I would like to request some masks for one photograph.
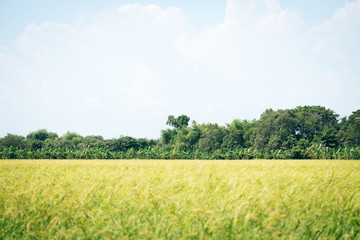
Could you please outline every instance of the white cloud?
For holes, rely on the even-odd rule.
[[[186,61],[190,61],[201,77],[205,79],[209,94],[208,101],[222,102],[223,104],[233,106],[233,115],[237,113],[248,118],[250,117],[247,113],[259,112],[268,107],[277,108],[284,108],[307,104],[311,105],[318,104],[333,108],[337,111],[343,110],[340,114],[347,113],[342,106],[346,102],[354,102],[355,97],[354,89],[359,89],[359,83],[354,83],[354,77],[359,78],[358,64],[360,54],[353,54],[345,48],[354,48],[355,52],[360,50],[358,43],[359,30],[357,8],[360,1],[345,6],[348,17],[344,17],[344,10],[337,11],[333,18],[321,26],[318,35],[314,36],[313,30],[309,30],[304,24],[300,14],[281,7],[277,1],[255,0],[244,1],[228,0],[224,22],[213,29],[204,31],[197,35],[193,35],[179,41],[177,46],[179,52]],[[339,54],[348,54],[353,58],[353,62],[348,64],[348,69],[334,69],[337,78],[330,81],[324,73],[335,65],[340,65],[345,62],[334,60],[330,63],[329,56],[317,56],[312,51],[312,46],[315,41],[321,48],[339,49]],[[327,34],[328,30],[338,32],[335,36]],[[348,22],[336,23],[340,19],[347,19]],[[225,115],[229,113],[219,111],[218,115]],[[333,45],[334,40],[338,42],[340,46]],[[336,31],[337,26],[343,26],[338,29],[344,32]],[[341,99],[332,99],[342,95]],[[247,107],[252,104],[252,110]],[[353,83],[353,88],[349,86]]]
[[[81,123],[93,117],[95,112],[101,115],[106,114],[112,116],[114,120],[104,135],[111,136],[122,134],[144,135],[155,137],[155,131],[150,128],[139,127],[138,133],[132,129],[125,129],[121,124],[143,115],[148,114],[151,108],[154,114],[158,114],[158,108],[166,107],[169,88],[167,81],[171,76],[172,68],[178,67],[171,65],[177,60],[176,52],[173,48],[174,41],[188,30],[188,22],[179,8],[164,8],[154,5],[143,6],[136,4],[113,9],[104,10],[92,16],[81,16],[74,25],[48,22],[38,24],[31,23],[22,35],[13,45],[11,51],[2,47],[0,51],[0,61],[3,62],[0,74],[2,75],[0,94],[1,98],[5,100],[0,104],[2,110],[11,107],[15,110],[12,114],[12,118],[22,117],[25,113],[33,111],[29,116],[41,111],[39,115],[27,120],[35,128],[55,128],[59,125],[66,125],[65,117],[76,116],[67,126],[63,126],[75,131]],[[53,114],[51,109],[57,109],[57,119],[42,126],[45,121],[42,117]],[[160,129],[164,116],[158,116],[156,134]],[[18,127],[4,125],[4,132]],[[101,132],[104,124],[99,124],[96,130]],[[111,128],[116,133],[109,133]],[[34,129],[22,130],[29,131]]]
[[[90,106],[91,107],[99,107],[103,106],[102,100],[98,97],[94,96],[90,97],[88,97],[84,99],[84,103]]]
[[[359,46],[360,38],[360,0],[354,2],[348,3],[342,8],[337,10],[331,18],[318,26],[311,29],[311,33],[314,40],[314,50],[319,54],[323,52],[331,57],[347,62],[352,61],[354,56],[358,59],[360,55],[360,50]]]
[[[306,46],[303,36],[304,31],[301,19],[298,13],[282,9],[276,1],[263,1],[259,0],[245,1],[230,0],[226,9],[225,22],[218,25],[215,29],[204,31],[200,34],[183,39],[178,43],[178,51],[187,61],[191,61],[196,67],[198,71],[205,73],[209,84],[216,84],[211,95],[216,95],[216,92],[226,89],[225,99],[229,95],[238,102],[234,111],[245,111],[249,102],[246,100],[256,95],[259,99],[257,105],[263,110],[269,102],[277,102],[285,90],[296,87],[295,82],[305,79],[306,71],[302,71],[307,67],[306,60],[301,57]],[[222,85],[217,84],[220,80]],[[259,101],[264,98],[264,102]]]
[[[288,108],[308,104],[318,104],[350,112],[347,102],[355,102],[359,85],[356,81],[360,76],[358,64],[360,55],[358,46],[359,38],[359,1],[348,4],[325,23],[310,30],[305,26],[299,13],[285,9],[275,0],[228,0],[223,22],[214,28],[195,33],[191,32],[191,25],[180,9],[175,7],[165,8],[155,5],[134,4],[100,11],[92,16],[82,15],[72,24],[46,22],[38,24],[32,22],[14,45],[0,48],[0,114],[10,116],[0,122],[3,131],[13,131],[25,134],[38,128],[44,128],[61,133],[70,130],[84,134],[99,134],[110,137],[122,135],[158,137],[168,114],[186,114],[199,122],[230,122],[235,118],[251,119],[259,116],[265,108]],[[346,62],[348,67],[333,67]],[[341,101],[333,101],[333,96],[338,97]]]
[[[327,99],[339,110],[348,108],[347,112],[339,113],[348,115],[353,111],[360,108],[360,95],[358,94],[360,87],[360,71],[360,49],[359,45],[360,39],[360,0],[349,3],[346,3],[344,7],[337,10],[331,18],[321,24],[310,29],[309,34],[314,54],[313,58],[316,59],[319,68],[325,81],[323,87],[332,97]]]

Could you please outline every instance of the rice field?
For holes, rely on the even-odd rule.
[[[249,161],[139,160],[0,160],[0,239],[360,239],[360,161],[323,160],[297,161],[261,160]]]

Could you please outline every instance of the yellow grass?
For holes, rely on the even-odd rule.
[[[59,238],[98,239],[137,239],[141,238],[186,239],[360,239],[360,161],[272,161],[268,160],[250,161],[194,161],[174,160],[170,161],[142,160],[105,161],[65,160],[58,161],[50,160],[6,160],[0,162],[0,239]]]

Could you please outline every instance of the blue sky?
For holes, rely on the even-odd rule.
[[[152,1],[146,0],[141,1],[125,0],[106,0],[102,1],[86,0],[70,1],[72,0],[55,1],[33,0],[34,1],[18,0],[10,1],[0,0],[0,22],[1,44],[9,44],[14,41],[23,33],[26,26],[32,22],[40,23],[46,21],[67,23],[72,24],[80,14],[93,14],[102,9],[116,8],[122,5],[138,3],[145,5],[148,4],[158,4],[164,7],[176,6],[181,8],[195,27],[199,29],[209,27],[213,27],[223,20],[224,13],[224,9],[226,5],[226,1],[222,0],[216,1],[206,1],[202,0],[196,1],[172,0],[156,0]]]
[[[126,0],[106,0],[102,1],[88,0],[80,0],[74,1],[68,0],[58,1],[31,0],[33,1],[19,0],[8,1],[6,0],[0,0],[0,34],[1,32],[0,45],[9,44],[17,39],[23,32],[26,26],[31,22],[40,23],[44,21],[60,22],[65,23],[73,23],[79,14],[91,14],[101,9],[111,8],[115,8],[121,5],[137,3],[145,4],[158,4],[164,7],[168,7],[175,6],[180,7],[197,30],[204,28],[214,27],[222,21],[224,16],[224,11],[226,4],[225,0],[210,1],[202,0],[195,1],[183,0],[144,0],[140,1]],[[297,11],[301,13],[305,22],[310,25],[318,24],[330,18],[336,10],[344,6],[346,1],[342,0],[282,0],[278,2],[284,7]]]
[[[291,108],[301,105],[321,105],[334,110],[343,117],[360,108],[360,22],[360,0],[349,1],[337,0],[257,0],[197,1],[171,0],[115,1],[40,1],[0,0],[0,116],[0,137],[10,133],[23,135],[41,128],[61,134],[72,131],[85,135],[102,135],[107,138],[129,135],[136,137],[158,138],[165,124],[168,115],[186,114],[198,122],[214,122],[224,124],[236,119],[257,119],[266,108],[280,109]]]

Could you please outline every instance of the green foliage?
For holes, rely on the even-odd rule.
[[[257,149],[249,148],[245,148],[233,150],[225,149],[216,149],[210,152],[199,149],[192,150],[180,149],[169,149],[165,150],[160,148],[154,147],[139,149],[131,148],[127,150],[121,151],[112,150],[106,147],[86,147],[81,149],[59,148],[23,149],[16,149],[12,147],[6,147],[0,150],[0,159],[204,159],[231,159],[229,160],[265,159],[343,159],[347,160],[352,159],[360,159],[360,147],[346,147],[335,149],[327,147],[323,145],[313,145],[307,148],[303,148],[296,146],[289,150],[276,150],[264,151]]]
[[[271,109],[268,109],[261,115],[260,119],[257,123],[254,128],[254,134],[252,140],[254,147],[261,149],[269,150],[274,149],[274,150],[283,149],[291,149],[296,143],[297,122],[298,120],[296,115],[294,111],[290,110],[281,110],[275,111]]]
[[[186,139],[185,140],[187,143],[188,148],[193,150],[198,148],[198,143],[201,136],[201,131],[198,126],[197,126],[195,122],[194,122],[193,126],[188,132],[186,135]]]
[[[173,127],[178,130],[179,129],[186,128],[188,125],[189,120],[190,122],[190,118],[188,116],[184,115],[178,116],[176,119],[173,115],[169,115],[171,116],[168,116],[168,120],[167,120],[166,124]]]
[[[161,135],[160,142],[164,145],[171,144],[173,139],[174,139],[174,137],[177,133],[178,132],[174,129],[165,129],[167,130],[163,130],[161,131]]]
[[[25,147],[24,139],[26,139],[22,136],[20,136],[13,134],[8,133],[7,136],[4,137],[0,139],[0,148],[9,147],[17,148],[21,148]]]
[[[114,151],[127,151],[131,149],[140,150],[138,149],[150,148],[156,145],[156,141],[152,141],[144,138],[137,139],[129,136],[124,136],[117,139],[106,140],[105,142],[105,146],[107,146],[109,150]]]
[[[222,147],[228,149],[234,150],[238,148],[244,148],[245,146],[244,133],[244,127],[243,125],[247,123],[242,122],[239,120],[233,120],[232,124],[227,124],[227,132],[223,139]]]
[[[50,132],[44,129],[40,129],[27,135],[26,138],[25,143],[27,148],[33,150],[40,149],[44,147],[47,147],[46,141],[55,141],[58,137],[58,135],[56,133]]]
[[[321,132],[321,143],[328,147],[332,148],[336,148],[339,147],[340,140],[339,139],[337,135],[337,131],[333,128],[329,128],[327,125]]]
[[[44,141],[39,140],[35,139],[31,140],[26,140],[26,144],[28,149],[33,150],[35,150],[40,149],[44,147]]]
[[[81,143],[78,144],[79,148],[94,147],[94,148],[99,147],[105,147],[105,142],[102,136],[87,136],[82,139]]]
[[[90,158],[144,158],[144,157],[169,159],[180,158],[192,159],[196,158],[207,159],[243,159],[266,158],[276,159],[293,158],[305,158],[314,159],[323,158],[340,159],[357,158],[357,152],[360,145],[360,110],[355,111],[347,118],[338,119],[338,115],[331,110],[320,106],[305,106],[292,109],[278,110],[266,109],[259,119],[250,121],[237,119],[228,124],[221,126],[215,123],[207,123],[197,124],[194,120],[189,127],[190,118],[184,114],[175,118],[173,115],[168,116],[167,124],[173,128],[161,130],[160,139],[135,138],[128,136],[106,140],[101,136],[82,136],[73,132],[68,132],[61,137],[44,129],[32,132],[25,137],[10,134],[0,139],[0,149],[12,150],[4,155],[13,157],[18,155],[17,150],[22,149],[26,152],[31,152],[23,158],[31,158],[28,156],[51,158]],[[355,149],[352,154],[341,154],[348,153],[349,149]],[[49,150],[52,154],[44,154]]]
[[[360,109],[358,110],[353,112],[349,117],[348,122],[347,120],[346,136],[349,143],[349,144],[354,145],[360,145]]]
[[[76,133],[72,132],[68,132],[62,136],[58,139],[57,146],[57,147],[73,149],[78,147],[78,145],[82,142],[83,138],[82,136]]]
[[[322,144],[328,147],[335,148],[339,147],[340,141],[338,134],[339,129],[338,116],[332,110],[319,106],[306,106],[293,109],[275,111],[271,109],[266,110],[261,116],[259,121],[255,124],[252,139],[253,146],[260,149],[268,150],[275,149],[273,150],[282,149],[287,150],[296,149],[300,142],[307,141],[305,142],[316,144]]]
[[[56,133],[48,132],[48,131],[44,129],[40,129],[40,130],[33,132],[32,132],[26,136],[26,140],[34,140],[45,141],[47,139],[54,139],[58,138],[58,135]]]
[[[116,151],[125,151],[131,148],[138,148],[137,142],[134,138],[127,136],[117,139],[114,139],[111,144],[110,147],[111,150]]]
[[[207,153],[209,153],[216,150],[220,148],[223,143],[223,139],[226,135],[226,131],[224,127],[221,127],[216,124],[203,124],[198,127],[201,131],[201,136],[199,142],[199,149]]]
[[[312,142],[314,136],[318,135],[322,135],[324,130],[327,129],[329,130],[332,129],[336,131],[338,130],[338,119],[339,115],[334,113],[334,111],[320,106],[305,106],[303,107],[298,107],[294,110],[298,121],[297,126],[297,130],[296,134],[298,138],[304,138],[310,142]]]

